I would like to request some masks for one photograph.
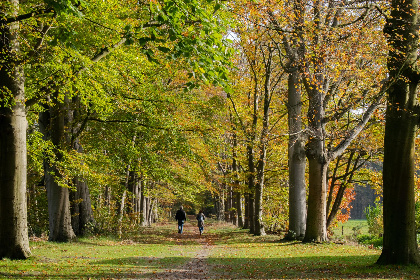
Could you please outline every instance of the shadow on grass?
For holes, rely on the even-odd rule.
[[[66,273],[60,273],[59,269],[55,273],[42,270],[13,273],[0,273],[0,279],[126,279],[166,279],[169,273],[175,275],[174,279],[356,279],[420,279],[420,271],[418,267],[378,266],[373,264],[378,256],[345,256],[341,257],[335,256],[294,257],[276,258],[237,258],[211,257],[205,260],[207,269],[197,274],[194,267],[184,266],[191,259],[186,257],[166,257],[162,258],[148,257],[131,257],[97,261],[91,261],[88,266],[59,267],[62,271],[67,269]]]

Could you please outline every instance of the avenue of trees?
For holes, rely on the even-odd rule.
[[[135,1],[130,0],[42,1],[5,0],[0,3],[0,258],[24,259],[30,256],[29,236],[47,234],[50,241],[67,242],[85,234],[123,233],[170,217],[181,203],[191,214],[201,209],[220,220],[226,220],[257,235],[283,231],[287,239],[314,242],[329,241],[329,231],[336,223],[350,217],[355,184],[374,188],[383,201],[384,242],[379,264],[419,264],[415,210],[419,190],[416,181],[417,160],[415,144],[419,119],[417,89],[420,76],[418,70],[418,1],[386,0],[337,1],[325,0],[234,1],[188,0]],[[371,166],[383,166],[383,170]]]

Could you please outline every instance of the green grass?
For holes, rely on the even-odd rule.
[[[127,279],[164,278],[165,273],[181,268],[203,249],[203,244],[207,244],[208,255],[204,262],[208,272],[202,277],[209,279],[420,279],[420,271],[419,267],[378,266],[374,265],[381,251],[375,249],[370,249],[364,246],[331,244],[305,244],[298,242],[283,242],[279,236],[272,235],[261,237],[250,236],[246,230],[239,230],[225,223],[206,223],[204,237],[199,237],[195,225],[187,225],[186,234],[177,235],[175,225],[161,225],[142,229],[140,233],[120,240],[113,238],[87,238],[71,243],[53,243],[41,240],[31,242],[32,257],[25,261],[0,260],[0,279]]]
[[[348,240],[353,238],[354,240],[354,234],[359,235],[364,234],[368,234],[368,227],[367,220],[348,220],[347,222],[343,223],[339,222],[337,226],[333,229],[333,234],[332,238],[335,239],[346,239]]]
[[[138,235],[126,240],[116,240],[112,238],[96,238],[80,239],[76,242],[66,243],[57,243],[45,241],[30,242],[32,255],[28,260],[20,261],[4,260],[0,262],[0,279],[21,279],[25,278],[32,279],[132,279],[142,277],[180,266],[191,259],[200,246],[193,240],[177,236],[166,226],[146,228]]]

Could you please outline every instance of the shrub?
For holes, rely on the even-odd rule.
[[[383,234],[383,211],[382,204],[381,204],[377,202],[376,201],[375,206],[369,206],[365,209],[364,213],[365,212],[369,229],[369,233],[373,234],[374,235],[379,236]]]
[[[369,234],[365,234],[363,235],[359,235],[357,238],[358,243],[360,244],[367,245],[367,246],[371,245],[374,247],[382,247],[383,243],[383,237],[379,237],[374,235]]]
[[[417,201],[415,204],[415,216],[417,232],[420,232],[420,201]]]

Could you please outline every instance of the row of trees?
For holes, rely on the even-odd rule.
[[[29,184],[46,186],[49,223],[49,240],[54,241],[67,241],[75,238],[75,232],[82,234],[86,226],[93,223],[90,193],[97,191],[92,187],[87,188],[89,182],[100,182],[102,197],[108,197],[115,188],[125,186],[119,201],[119,224],[125,208],[126,191],[148,190],[145,185],[168,184],[161,179],[170,178],[177,166],[171,166],[171,160],[179,162],[197,158],[185,142],[185,136],[179,131],[196,129],[189,124],[181,125],[169,114],[182,109],[191,97],[182,95],[183,91],[194,86],[191,73],[201,74],[201,80],[222,82],[226,71],[221,69],[222,61],[228,52],[222,36],[223,27],[213,15],[222,5],[215,3],[165,1],[159,2],[115,1],[63,2],[47,1],[40,3],[12,1],[1,3],[1,114],[1,208],[0,257],[25,258],[29,255],[25,193],[27,184],[26,143],[27,119],[29,123],[30,157]],[[153,200],[141,199],[139,208],[146,204],[153,210]],[[139,191],[140,197],[150,197],[149,193]],[[168,152],[170,157],[160,158],[162,151]],[[152,215],[143,214],[143,220]],[[38,203],[36,197],[31,202]]]
[[[382,152],[381,141],[384,117],[393,119],[386,126],[384,170],[384,220],[384,249],[378,263],[418,263],[418,255],[414,214],[414,140],[417,127],[417,54],[417,48],[413,42],[418,40],[417,28],[414,24],[417,14],[417,2],[408,3],[373,1],[344,2],[318,1],[296,1],[276,3],[260,1],[256,3],[245,2],[231,8],[240,22],[235,33],[237,46],[242,56],[238,58],[239,72],[231,78],[238,84],[229,95],[232,147],[230,184],[246,194],[245,209],[245,227],[249,226],[252,233],[259,235],[265,234],[262,219],[264,182],[269,162],[267,154],[274,145],[272,140],[282,133],[276,129],[282,124],[277,120],[271,123],[271,117],[280,117],[282,111],[275,102],[286,99],[287,94],[289,124],[289,228],[288,237],[302,239],[307,242],[327,240],[327,229],[334,219],[343,203],[347,187],[361,179],[366,182],[367,177],[358,177],[367,160],[375,161]],[[237,170],[238,154],[236,150],[238,141],[243,143],[242,171],[244,187],[238,187]],[[387,113],[383,109],[385,93],[388,93]],[[307,198],[305,179],[307,179],[309,193]],[[221,168],[224,175],[228,168]],[[304,177],[308,167],[308,178]],[[375,182],[375,175],[369,179]],[[393,164],[398,162],[398,168]]]
[[[91,230],[113,230],[121,236],[124,227],[149,224],[169,211],[176,200],[195,207],[205,207],[208,202],[205,193],[216,198],[219,219],[228,218],[256,235],[264,235],[267,229],[288,229],[287,238],[312,242],[327,241],[327,230],[353,198],[351,189],[354,183],[375,182],[375,172],[366,168],[366,161],[381,161],[385,92],[389,95],[386,115],[384,171],[384,249],[379,263],[418,263],[414,213],[414,141],[417,122],[416,112],[417,2],[383,1],[294,1],[264,2],[171,1],[151,2],[128,1],[45,2],[41,5],[9,0],[1,4],[0,79],[1,84],[0,139],[0,257],[25,258],[29,255],[26,188],[28,192],[30,230],[32,235],[44,231],[47,216],[49,241],[68,241]],[[394,231],[396,222],[404,229],[403,239]],[[29,165],[25,164],[27,141],[29,149]]]

